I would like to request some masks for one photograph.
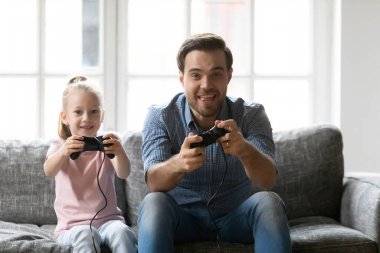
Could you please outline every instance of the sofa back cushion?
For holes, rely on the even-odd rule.
[[[123,145],[130,160],[131,166],[131,170],[130,174],[127,179],[125,191],[126,192],[127,202],[126,219],[129,225],[137,226],[138,207],[140,203],[145,196],[148,192],[148,188],[145,182],[143,166],[142,159],[142,152],[141,148],[142,144],[142,139],[141,132],[131,132],[124,133]]]
[[[343,150],[342,136],[340,131],[336,127],[329,125],[321,125],[316,126],[273,133],[276,147],[276,160],[278,172],[278,178],[276,186],[273,190],[279,194],[287,205],[289,219],[308,216],[326,216],[339,220],[340,204],[342,194],[343,182],[344,166],[342,150]]]
[[[0,147],[0,220],[4,221],[22,223],[28,223],[41,225],[50,224],[56,224],[57,221],[54,209],[55,191],[54,179],[50,179],[44,174],[43,167],[47,151],[50,145],[50,140],[36,140],[27,142],[18,140],[0,140]],[[125,181],[116,177],[115,180],[115,185],[117,196],[117,204],[125,216],[126,208]],[[100,193],[98,197],[102,197]]]
[[[327,125],[320,125],[311,127],[278,132],[274,133],[274,139],[276,146],[276,160],[278,172],[278,179],[273,191],[277,192],[283,199],[287,206],[288,210],[288,215],[290,219],[299,217],[319,215],[326,216],[336,219],[339,217],[340,203],[342,192],[343,171],[342,138],[340,131],[335,127]],[[139,204],[148,192],[144,177],[143,166],[141,158],[141,145],[142,141],[140,132],[129,132],[124,137],[123,144],[127,152],[131,162],[131,172],[127,180],[126,188],[127,198],[127,215],[131,225],[136,225],[138,208]]]
[[[24,142],[16,140],[2,141],[0,143],[0,185],[1,189],[0,194],[0,220],[4,221],[24,223],[49,224],[56,224],[56,218],[53,206],[55,194],[54,193],[54,181],[45,176],[43,169],[43,165],[49,145],[48,141],[40,140],[36,140],[28,142]]]

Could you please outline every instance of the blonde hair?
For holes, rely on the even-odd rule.
[[[62,97],[62,109],[60,110],[64,111],[67,105],[69,96],[71,91],[76,90],[80,90],[91,93],[96,96],[99,101],[101,109],[102,107],[103,109],[103,98],[101,92],[94,86],[90,83],[88,82],[88,78],[84,76],[80,75],[76,75],[78,76],[74,76],[68,80],[67,85],[63,92]],[[61,119],[61,116],[59,116],[58,129],[58,133],[59,137],[65,140],[71,136],[72,135],[68,125],[64,124]]]

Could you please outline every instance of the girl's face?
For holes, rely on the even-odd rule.
[[[61,119],[63,123],[69,126],[72,135],[78,135],[82,136],[95,137],[100,127],[103,120],[103,110],[100,104],[100,102],[97,96],[91,92],[79,89],[75,89],[70,91],[68,95],[66,107],[61,113]]]

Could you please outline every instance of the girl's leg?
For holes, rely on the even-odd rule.
[[[136,241],[135,236],[133,232],[126,224],[119,220],[112,220],[100,226],[98,230],[100,235],[102,239],[102,244],[106,245],[111,249],[112,253],[137,253]]]
[[[89,225],[79,225],[72,228],[60,236],[58,237],[57,241],[62,244],[67,244],[73,246],[73,253],[90,252],[96,252],[100,253],[100,244],[101,240],[99,234],[95,228],[92,229],[96,250],[95,250],[92,236],[91,231]]]

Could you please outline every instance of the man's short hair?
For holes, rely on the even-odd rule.
[[[226,66],[228,71],[232,68],[233,58],[232,54],[229,48],[227,47],[225,42],[222,37],[212,33],[202,33],[200,34],[195,34],[186,39],[181,46],[178,52],[177,57],[177,64],[179,69],[182,73],[184,72],[186,55],[190,52],[194,50],[206,51],[223,50],[225,55],[226,61]]]

